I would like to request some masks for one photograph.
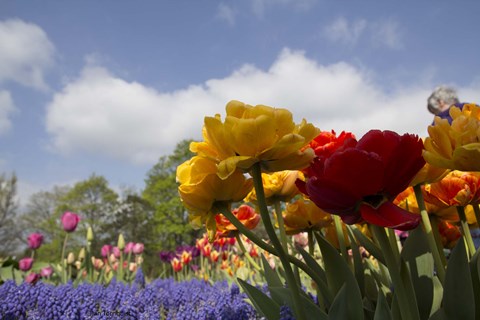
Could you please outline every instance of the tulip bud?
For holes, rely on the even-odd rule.
[[[89,226],[87,230],[87,240],[88,242],[92,242],[94,239],[93,229]]]
[[[112,246],[110,245],[103,245],[101,249],[101,256],[105,258],[109,256],[109,255],[112,251]]]
[[[61,220],[62,224],[65,231],[68,232],[74,232],[80,220],[80,218],[77,214],[70,212],[66,212],[62,215]]]
[[[123,250],[125,247],[125,241],[123,235],[124,234],[120,234],[118,238],[118,240],[117,245],[118,249]]]
[[[40,279],[40,275],[36,273],[31,273],[25,277],[25,282],[32,284],[34,284]]]
[[[117,259],[113,253],[111,255],[110,253],[109,260],[111,264],[112,264],[116,262],[117,260]]]
[[[136,244],[132,242],[128,242],[125,247],[124,249],[124,253],[126,254],[130,254],[128,253],[132,252],[132,250],[135,245]]]
[[[119,247],[113,247],[112,252],[116,259],[117,257],[117,259],[120,258],[121,254],[121,251]]]
[[[24,271],[29,271],[32,267],[34,260],[35,259],[27,257],[22,259],[19,262],[19,268],[20,270],[26,272]]]
[[[80,269],[81,267],[81,262],[79,261],[75,261],[75,263],[74,264],[77,269]]]
[[[29,235],[27,239],[29,247],[34,250],[39,248],[41,245],[43,241],[43,235],[39,233],[33,233]]]
[[[73,252],[70,252],[67,257],[67,264],[73,264],[75,261],[75,257]]]
[[[40,273],[41,277],[48,278],[53,274],[53,268],[50,266],[46,267],[45,267],[41,269]]]
[[[85,259],[86,255],[85,248],[81,248],[81,249],[78,255],[78,259],[81,261],[83,261]]]
[[[133,247],[132,251],[133,251],[134,254],[138,255],[143,253],[144,249],[144,244],[142,243],[136,243]]]

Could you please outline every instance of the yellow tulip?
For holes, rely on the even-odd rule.
[[[464,104],[461,110],[455,106],[450,109],[450,114],[452,118],[451,126],[446,119],[435,118],[434,125],[428,127],[429,137],[426,138],[424,146],[425,149],[423,155],[426,161],[437,167],[467,171],[480,171],[480,106],[473,104]]]
[[[218,174],[223,180],[235,172],[237,168],[245,172],[249,171],[254,164],[260,162],[263,171],[270,172],[285,170],[294,170],[306,168],[315,156],[311,148],[302,149],[319,134],[319,129],[304,120],[297,125],[293,122],[292,115],[288,110],[261,105],[251,106],[238,101],[230,101],[226,107],[226,118],[222,123],[220,115],[205,118],[203,132],[204,142],[193,142],[190,146],[191,151],[196,153],[200,156],[204,156],[218,161]]]
[[[302,172],[297,170],[286,170],[282,171],[276,172],[270,174],[266,173],[262,173],[262,181],[266,199],[268,205],[272,204],[276,201],[281,201],[286,202],[290,201],[293,197],[300,193],[296,186],[295,182],[298,178],[304,181],[304,176]],[[255,189],[253,189],[245,199],[245,201],[253,202],[257,201]]]
[[[180,184],[178,189],[182,201],[184,205],[189,212],[190,221],[193,226],[199,228],[205,223],[209,232],[214,231],[216,227],[215,220],[215,215],[219,212],[213,212],[213,208],[216,203],[220,203],[229,205],[232,202],[243,200],[250,191],[253,185],[251,179],[247,179],[241,171],[235,171],[225,180],[220,179],[217,175],[217,168],[216,164],[213,160],[203,157],[196,156],[177,167],[177,180]]]
[[[319,208],[311,201],[302,198],[290,204],[287,204],[286,209],[283,214],[286,232],[289,234],[293,234],[311,229],[318,230],[329,225],[333,224],[333,220],[330,214]]]

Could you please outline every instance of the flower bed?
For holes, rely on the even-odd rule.
[[[207,282],[195,279],[184,282],[176,282],[171,279],[158,279],[145,286],[141,280],[137,279],[132,285],[114,281],[107,286],[84,283],[75,288],[71,283],[63,285],[55,286],[39,282],[34,285],[27,283],[17,284],[10,280],[0,286],[0,319],[145,319],[258,319],[257,314],[252,306],[245,301],[246,297],[235,284],[230,285],[225,281],[217,282],[213,285]]]

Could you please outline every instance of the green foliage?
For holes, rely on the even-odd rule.
[[[198,237],[201,231],[193,230],[188,221],[188,215],[182,204],[177,190],[178,186],[176,179],[176,167],[192,157],[193,153],[189,151],[189,145],[192,140],[182,140],[176,147],[172,155],[161,157],[158,162],[147,174],[145,182],[145,188],[142,195],[154,210],[153,220],[151,222],[154,227],[154,233],[157,237],[157,245],[155,249],[160,250],[165,250],[172,249],[179,244],[188,244]]]
[[[15,225],[15,220],[18,208],[15,198],[17,185],[17,179],[15,173],[8,177],[2,173],[0,176],[0,256],[5,256],[14,249],[18,241],[18,231]]]

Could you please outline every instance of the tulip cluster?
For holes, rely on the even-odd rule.
[[[427,268],[430,281],[446,292],[447,262],[442,249],[452,249],[452,264],[462,264],[458,238],[463,237],[468,245],[466,252],[468,259],[479,260],[468,229],[479,222],[480,189],[478,183],[480,167],[480,107],[466,103],[461,110],[452,108],[452,125],[437,118],[424,142],[419,136],[407,133],[402,135],[392,131],[371,130],[358,139],[350,132],[322,131],[304,120],[295,125],[290,111],[261,105],[252,106],[236,101],[227,103],[225,120],[219,115],[204,118],[203,141],[191,143],[190,150],[197,154],[177,168],[180,196],[194,227],[206,227],[209,241],[213,242],[216,236],[244,236],[258,247],[271,297],[261,296],[249,283],[238,280],[260,312],[275,318],[288,309],[296,319],[306,319],[306,309],[329,317],[368,314],[364,309],[366,300],[377,317],[384,311],[390,314],[398,307],[396,317],[403,319],[420,319],[421,306],[415,298],[417,268]],[[431,269],[415,257],[415,240],[434,262]],[[304,300],[303,288],[317,293],[317,302],[313,304]],[[269,270],[267,257],[275,257],[277,263],[274,271]],[[378,296],[368,296],[366,278],[374,289]],[[431,314],[447,312],[444,306],[437,305]],[[181,270],[180,256],[172,265],[175,270]],[[351,303],[350,313],[342,313],[342,306]],[[289,290],[280,293],[279,284],[286,284]],[[351,270],[355,270],[356,280],[352,281]],[[408,263],[412,274],[404,273]],[[429,297],[438,292],[424,294]]]

